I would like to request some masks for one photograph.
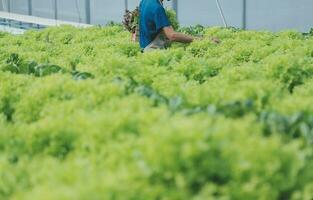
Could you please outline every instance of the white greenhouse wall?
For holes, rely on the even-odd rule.
[[[23,14],[26,14],[27,16],[28,12],[28,1],[22,0],[13,0],[15,1],[11,1],[11,12]]]
[[[53,1],[49,0],[32,0],[32,15],[40,17],[53,18],[54,18],[54,5]],[[26,1],[28,0],[23,0]]]
[[[246,0],[246,18],[244,18],[244,0],[220,0],[222,6],[229,25],[242,28],[245,24],[247,29],[266,30],[276,31],[284,29],[295,29],[301,31],[308,31],[313,25],[313,0]],[[33,0],[0,0],[0,10],[5,11],[22,14],[31,14],[35,16],[86,23],[89,19],[91,24],[105,24],[111,21],[121,22],[125,7],[125,0]],[[210,26],[221,25],[223,24],[214,0],[178,0],[178,19],[183,26],[199,24]],[[128,8],[133,9],[139,4],[140,0],[128,0]],[[86,1],[90,1],[90,14],[88,19],[88,11],[86,12]],[[166,7],[170,7],[171,3],[166,1]]]
[[[81,0],[77,1],[77,3],[76,4],[76,0],[59,0],[57,4],[58,12],[58,19],[66,20],[70,21],[81,22],[81,23],[86,22],[85,2]]]
[[[247,29],[267,29],[271,30],[276,31],[283,29],[296,29],[302,31],[307,31],[311,28],[313,28],[313,0],[248,0],[247,7]]]

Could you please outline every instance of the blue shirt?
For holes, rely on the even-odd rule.
[[[140,33],[140,44],[141,48],[144,48],[150,44],[162,30],[165,27],[171,26],[167,16],[164,8],[160,2],[159,0],[142,0],[140,4],[139,11],[140,9],[140,27],[139,25]]]

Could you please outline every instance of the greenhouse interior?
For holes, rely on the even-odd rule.
[[[313,200],[313,0],[113,0],[0,0],[0,200]]]

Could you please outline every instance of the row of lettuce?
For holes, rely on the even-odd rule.
[[[78,29],[72,27],[50,28],[40,32],[30,31],[18,36],[0,33],[0,135],[0,199],[59,199],[63,200],[78,199],[232,199],[281,199],[310,200],[313,196],[312,150],[313,134],[313,40],[311,36],[291,31],[276,33],[214,28],[204,29],[200,27],[185,29],[189,33],[204,34],[204,40],[188,45],[175,44],[168,50],[141,54],[137,44],[130,41],[129,34],[119,26]],[[218,45],[209,41],[211,36],[218,36],[223,42]]]

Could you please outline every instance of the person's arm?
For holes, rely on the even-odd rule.
[[[163,30],[164,33],[167,38],[171,41],[179,42],[184,43],[189,43],[193,42],[195,38],[194,38],[191,36],[181,33],[175,31],[172,27],[173,26],[168,26],[170,27],[164,27]]]

